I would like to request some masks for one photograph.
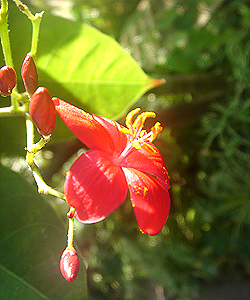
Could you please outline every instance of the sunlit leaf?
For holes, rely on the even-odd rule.
[[[36,62],[38,70],[39,80],[39,85],[48,88],[51,94],[78,106],[92,113],[99,114],[111,118],[115,118],[126,113],[129,106],[133,105],[147,90],[162,83],[161,80],[155,80],[146,75],[134,59],[111,37],[101,32],[95,28],[83,23],[75,22],[51,15],[45,12],[42,19],[39,37],[38,52]],[[30,50],[31,34],[31,22],[15,7],[10,7],[9,21],[10,35],[15,66],[18,75],[19,83],[19,89],[23,90],[23,85],[20,79],[20,67],[26,55]]]
[[[149,78],[135,61],[113,38],[86,24],[76,23],[45,15],[42,24],[39,45],[37,64],[40,71],[40,81],[46,85],[48,80],[53,81],[60,84],[67,92],[71,94],[71,98],[63,99],[71,103],[77,101],[79,105],[92,113],[103,115],[110,118],[114,118],[125,113],[124,111],[143,95],[148,90],[161,82]],[[56,96],[63,98],[64,94],[58,90]]]

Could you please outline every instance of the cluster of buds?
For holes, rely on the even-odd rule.
[[[3,66],[0,70],[0,94],[4,97],[5,97],[9,96],[12,92],[12,91],[16,84],[16,73],[14,69],[9,66]]]
[[[29,53],[25,59],[22,66],[21,73],[25,88],[30,97],[29,112],[32,119],[38,130],[39,134],[46,137],[51,135],[55,128],[56,118],[56,112],[52,98],[48,90],[44,87],[38,87],[38,76],[36,66],[32,57]]]
[[[48,90],[44,87],[38,87],[38,75],[35,63],[31,55],[28,53],[22,65],[21,74],[25,88],[28,94],[30,99],[29,108],[29,114],[37,128],[39,134],[46,138],[51,135],[55,128],[56,118],[56,112],[55,108],[54,103],[50,94]],[[78,273],[79,269],[79,259],[76,251],[72,244],[63,251],[60,261],[60,270],[63,276],[66,280],[70,282],[74,281]],[[71,215],[68,215],[69,219],[74,219],[74,215],[71,211]]]
[[[21,74],[26,91],[28,94],[30,99],[29,108],[29,114],[37,128],[38,131],[41,136],[46,139],[51,135],[55,128],[56,118],[56,112],[54,103],[50,94],[46,87],[39,87],[38,82],[38,75],[35,63],[31,55],[28,53],[22,65]],[[63,251],[60,261],[60,270],[63,276],[66,280],[70,282],[74,281],[78,273],[79,269],[79,259],[76,251],[73,246],[73,238],[72,243],[68,243],[68,247]],[[73,225],[74,214],[71,210],[68,217]],[[72,225],[70,228],[73,229]]]

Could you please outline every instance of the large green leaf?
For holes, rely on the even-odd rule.
[[[0,272],[1,276],[0,285],[0,289],[1,299],[22,300],[51,299],[56,300],[87,299],[86,282],[86,276],[83,262],[81,261],[80,271],[75,281],[72,283],[67,282],[60,273],[59,266],[59,262],[62,251],[65,247],[67,230],[55,212],[42,196],[37,193],[35,189],[28,184],[20,175],[4,167],[0,166],[0,182],[1,204],[0,216],[1,220],[0,245]]]
[[[38,54],[36,62],[39,75],[39,84],[48,88],[53,96],[56,96],[81,107],[91,113],[99,114],[111,118],[115,118],[125,113],[129,106],[135,103],[145,92],[159,83],[159,80],[154,80],[146,75],[134,59],[111,37],[101,32],[95,28],[83,23],[75,22],[51,15],[45,12],[41,22],[38,49]],[[14,7],[10,7],[9,24],[13,55],[15,65],[18,75],[23,60],[26,54],[30,50],[31,32],[31,24],[27,18]]]
[[[42,23],[38,56],[37,63],[38,68],[42,71],[40,78],[41,81],[51,80],[60,84],[64,89],[72,94],[73,99],[65,99],[70,102],[74,102],[74,98],[78,100],[80,105],[92,113],[96,113],[110,118],[114,118],[124,113],[124,111],[149,89],[154,86],[155,81],[148,77],[130,55],[112,38],[102,33],[89,25],[61,20],[59,23],[57,18],[45,15]],[[60,90],[56,96],[61,96]]]

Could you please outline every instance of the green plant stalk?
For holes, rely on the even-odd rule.
[[[14,1],[21,12],[22,12],[31,20],[32,24],[32,38],[30,54],[33,58],[36,57],[37,53],[37,49],[39,33],[41,20],[43,15],[44,11],[37,13],[34,15],[32,14],[27,6],[20,1],[18,0],[14,0]]]
[[[25,114],[25,110],[24,107],[21,106],[18,110],[19,111],[14,111],[12,106],[8,107],[1,107],[0,110],[0,117],[6,117],[19,116],[23,116]]]
[[[7,21],[8,19],[8,4],[7,0],[2,0],[0,14],[0,31],[2,47],[4,58],[6,65],[12,67],[14,70],[14,67],[11,50]],[[11,112],[19,112],[19,108],[18,97],[17,87],[15,86],[12,92],[11,99]]]
[[[0,14],[0,29],[2,48],[6,65],[11,67],[14,68],[12,56],[11,52],[10,41],[9,37],[7,21],[8,19],[8,5],[7,0],[2,0],[2,4]]]
[[[41,193],[54,196],[59,198],[65,201],[65,197],[64,194],[54,189],[46,184],[43,179],[35,162],[34,158],[36,153],[42,149],[49,141],[50,140],[50,136],[41,138],[40,141],[35,144],[33,144],[34,129],[34,125],[29,115],[27,114],[26,113],[26,117],[27,139],[27,149],[26,162],[32,171],[33,175],[38,187],[38,192]]]
[[[39,37],[40,25],[42,17],[42,16],[44,12],[40,12],[35,15],[35,19],[32,22],[32,28],[33,26],[32,34],[32,38],[30,54],[33,58],[36,57],[37,53],[37,49]]]
[[[26,135],[27,141],[27,155],[29,152],[30,154],[33,147],[34,139],[34,125],[32,120],[28,113],[27,115],[26,113],[26,131],[27,137]],[[30,162],[28,159],[28,162],[27,160],[27,156],[26,159],[27,162],[29,166],[30,166],[31,163],[32,165],[32,157],[29,158],[31,158]]]
[[[72,215],[68,218],[69,220],[68,229],[68,233],[67,248],[71,249],[75,247],[73,247],[74,229],[74,220],[75,208],[71,207],[69,213],[70,214]]]
[[[25,4],[18,0],[13,0],[16,4],[20,11],[27,15],[30,20],[33,21],[35,18],[35,16],[33,15]]]

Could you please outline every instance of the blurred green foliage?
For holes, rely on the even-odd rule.
[[[140,233],[135,220],[129,199],[114,213],[98,224],[84,226],[77,223],[76,238],[79,248],[87,263],[88,289],[90,299],[182,299],[199,299],[204,287],[212,281],[249,279],[250,271],[250,100],[250,71],[249,67],[250,49],[250,6],[248,0],[194,0],[146,0],[136,1],[132,0],[104,1],[72,0],[55,7],[52,1],[33,1],[34,5],[47,10],[81,22],[88,22],[116,39],[138,62],[149,75],[166,78],[166,85],[149,92],[135,104],[145,109],[155,110],[165,129],[156,142],[166,161],[171,179],[171,197],[172,201],[171,214],[163,230],[158,236],[150,237]],[[47,170],[51,169],[48,179],[53,185],[62,186],[66,168],[70,165],[62,154],[67,150],[59,145],[47,148],[63,160],[58,164],[64,167],[60,170],[57,164],[53,166],[53,158],[47,161]],[[75,153],[82,146],[78,144],[69,154]],[[232,294],[232,300],[237,298]]]

